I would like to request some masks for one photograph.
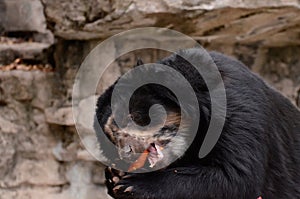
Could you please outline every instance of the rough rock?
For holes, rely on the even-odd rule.
[[[2,134],[0,130],[0,157],[1,155],[0,162],[0,179],[4,179],[5,176],[12,171],[12,170],[11,166],[14,164],[15,160],[16,151],[13,145],[12,144],[13,140],[13,136],[6,134]]]
[[[4,17],[1,22],[3,27],[6,31],[30,31],[45,32],[46,30],[46,19],[43,12],[43,6],[39,0],[29,0],[31,1],[23,0],[14,1],[10,0],[4,0],[2,4],[5,4],[0,7],[0,11]]]
[[[92,173],[92,182],[96,184],[103,185],[105,184],[105,175],[103,171],[104,170],[104,166],[98,163],[99,164],[97,164],[93,167],[91,171]]]
[[[77,153],[78,147],[77,143],[72,143],[65,148],[63,147],[63,143],[61,142],[60,141],[54,149],[53,147],[53,154],[58,161],[62,161],[67,162],[74,161],[78,152]]]
[[[67,3],[63,3],[59,0],[43,0],[46,10],[46,15],[54,25],[53,30],[56,35],[68,39],[76,39],[83,40],[99,38],[104,38],[129,29],[145,26],[168,27],[190,35],[203,41],[217,42],[241,43],[245,44],[250,43],[260,42],[264,39],[264,44],[270,46],[300,43],[298,36],[299,31],[299,10],[300,4],[298,0],[284,1],[235,1],[218,1],[214,0],[202,1],[195,1],[185,0],[175,1],[167,0],[143,1],[135,0],[131,1],[127,0],[105,1],[92,0],[90,4],[86,4],[84,0],[74,0]],[[92,5],[95,5],[94,10],[99,11],[96,15],[90,11]]]
[[[17,133],[22,130],[22,126],[19,126],[5,119],[0,116],[0,132],[5,133],[15,133],[13,134]]]
[[[23,42],[25,43],[13,44],[1,44],[0,42],[0,64],[8,64],[12,62],[17,58],[30,60],[34,60],[37,62],[44,63],[48,63],[49,61],[49,54],[52,50],[49,48],[51,44],[44,43],[30,42]]]
[[[71,185],[70,186],[69,192],[72,197],[78,199],[86,198],[87,199],[102,199],[109,198],[104,189],[102,187],[102,189],[93,184],[91,180],[92,178],[91,174],[92,174],[87,165],[87,163],[78,163],[71,167],[71,168],[67,174],[67,178],[69,181]]]
[[[65,193],[66,192],[61,193],[61,188],[59,187],[37,187],[34,189],[33,189],[29,187],[21,187],[23,188],[15,189],[1,189],[0,187],[0,199],[41,199],[39,198],[48,199],[72,199],[69,194]]]
[[[83,151],[82,149],[77,151],[77,155],[76,156],[78,160],[89,161],[96,161],[96,159],[90,152],[85,149]]]
[[[44,14],[44,8],[40,0],[17,0],[19,1],[11,0],[2,0],[0,3],[0,33],[4,32],[4,33],[10,37],[25,37],[21,39],[23,39],[30,36],[33,41],[50,44],[54,44],[54,38],[52,32],[47,29],[46,18]]]
[[[75,123],[73,117],[72,111],[72,107],[67,107],[59,108],[59,109],[51,107],[46,109],[45,112],[46,121],[51,124],[56,124],[60,125],[73,126]]]
[[[91,130],[93,130],[93,126],[95,110],[96,106],[97,96],[91,96],[87,98],[80,101],[78,109],[77,124],[82,126],[84,128]]]
[[[53,159],[49,159],[43,160],[37,160],[21,159],[17,160],[16,165],[12,173],[8,175],[3,179],[1,183],[1,187],[14,187],[18,186],[22,184],[26,184],[40,185],[45,186],[62,185],[66,183],[64,176],[59,173],[59,169],[60,165]]]

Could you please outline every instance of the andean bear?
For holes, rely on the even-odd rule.
[[[210,121],[211,105],[209,92],[201,76],[182,55],[189,56],[197,56],[201,51],[195,48],[180,51],[157,62],[165,65],[180,72],[190,83],[195,91],[199,104],[199,109],[201,117],[196,137],[182,156],[178,157],[176,161],[164,168],[152,172],[136,173],[125,171],[119,171],[110,167],[106,168],[106,184],[108,188],[108,192],[112,197],[120,199],[256,199],[260,196],[264,199],[300,199],[300,111],[286,98],[266,83],[257,75],[252,72],[242,63],[237,60],[216,52],[210,52],[209,54],[220,72],[225,87],[227,104],[225,123],[219,139],[211,152],[205,158],[199,158],[198,154]],[[148,151],[148,162],[143,164],[144,167],[153,166],[162,159],[167,158],[173,151],[180,150],[181,145],[176,145],[176,139],[183,139],[177,133],[181,119],[179,106],[176,96],[169,90],[161,85],[153,84],[145,85],[135,91],[130,100],[129,110],[131,121],[141,126],[149,124],[149,108],[154,104],[161,104],[167,112],[166,120],[157,131],[146,130],[138,131],[130,128],[130,122],[122,127],[118,126],[113,119],[119,112],[112,113],[111,102],[112,92],[117,81],[98,98],[95,120],[95,127],[101,148],[107,145],[107,138],[124,152],[116,150],[114,155],[116,161],[122,156],[131,157],[132,154]],[[134,156],[128,163],[129,168],[138,157]],[[103,155],[113,156],[113,152],[107,152],[103,149]],[[183,133],[188,136],[188,127]],[[144,64],[139,60],[137,65]],[[98,128],[103,128],[103,133]],[[173,150],[166,150],[168,147]]]

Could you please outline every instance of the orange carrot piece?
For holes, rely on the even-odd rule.
[[[149,151],[146,149],[139,157],[135,162],[131,164],[128,170],[128,172],[131,172],[143,167],[145,165],[147,158],[149,154]]]

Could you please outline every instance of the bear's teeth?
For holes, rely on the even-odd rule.
[[[149,160],[150,166],[148,167],[153,168],[157,163],[158,162],[162,160],[164,156],[162,152],[163,148],[162,148],[159,146],[155,144],[154,146],[154,144],[150,146],[148,150],[149,150],[150,153],[148,157],[148,162]]]

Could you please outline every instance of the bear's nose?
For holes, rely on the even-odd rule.
[[[120,157],[121,159],[126,158],[128,158],[133,151],[131,145],[127,145],[118,151],[120,151]]]
[[[136,160],[136,159],[139,155],[138,151],[137,154],[134,149],[131,145],[127,145],[125,146],[124,147],[119,149],[119,155],[120,159],[125,161],[129,163],[131,163]]]

